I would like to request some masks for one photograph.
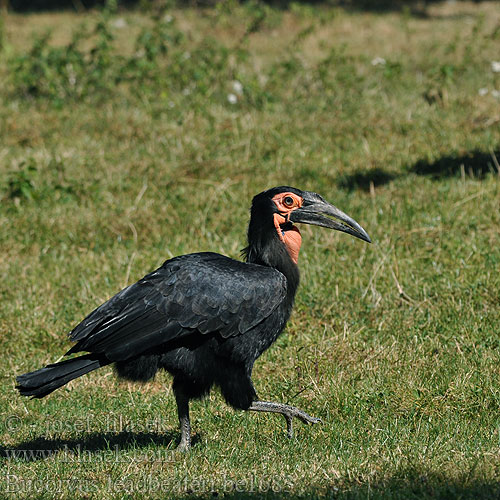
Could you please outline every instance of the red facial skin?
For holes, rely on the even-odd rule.
[[[280,193],[272,198],[279,211],[279,213],[274,214],[274,224],[279,237],[285,245],[290,256],[296,265],[297,264],[302,238],[299,230],[296,226],[292,226],[289,230],[284,231],[281,226],[287,223],[290,213],[302,206],[303,201],[301,197],[291,192],[284,193]]]

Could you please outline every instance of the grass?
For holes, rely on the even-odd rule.
[[[133,11],[10,15],[4,21],[0,74],[4,84],[0,93],[0,259],[1,377],[2,495],[35,498],[143,498],[264,498],[494,498],[500,490],[499,292],[500,150],[499,77],[490,67],[498,57],[500,17],[495,2],[440,4],[429,7],[426,19],[403,13],[355,13],[337,7],[293,5],[283,12],[256,3],[239,6],[226,1],[213,8],[170,10],[167,20]],[[20,399],[14,390],[14,376],[56,360],[69,346],[65,333],[95,306],[174,255],[210,249],[237,258],[244,244],[250,197],[263,189],[282,183],[316,191],[361,222],[375,242],[369,246],[342,234],[305,226],[300,263],[302,278],[294,313],[285,333],[257,362],[253,378],[261,398],[292,403],[323,419],[322,426],[297,427],[296,438],[287,440],[283,421],[278,416],[238,413],[227,407],[218,393],[191,405],[196,444],[187,456],[173,452],[179,434],[169,377],[164,374],[146,387],[117,382],[108,368],[88,375],[40,401]],[[48,27],[53,33],[34,54],[32,33],[42,36]],[[73,34],[84,20],[90,35],[72,46]],[[112,36],[93,30],[100,21]]]

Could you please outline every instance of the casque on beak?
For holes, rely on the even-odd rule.
[[[371,244],[371,239],[365,230],[352,218],[334,206],[325,201],[320,195],[308,191],[304,197],[304,205],[290,213],[289,217],[289,221],[296,223],[300,223],[316,225],[344,232],[352,235]],[[337,219],[335,220],[329,217]]]

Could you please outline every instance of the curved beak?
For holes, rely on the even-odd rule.
[[[290,213],[289,220],[295,223],[302,223],[320,226],[344,232],[350,234],[371,244],[371,239],[365,230],[353,219],[339,209],[323,200],[320,196],[314,193],[314,200],[309,201],[306,198],[303,206]],[[336,221],[329,217],[337,219]]]

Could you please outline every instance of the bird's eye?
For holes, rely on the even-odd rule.
[[[290,196],[286,196],[283,200],[283,204],[288,208],[289,208],[293,207],[294,203],[294,199]]]

